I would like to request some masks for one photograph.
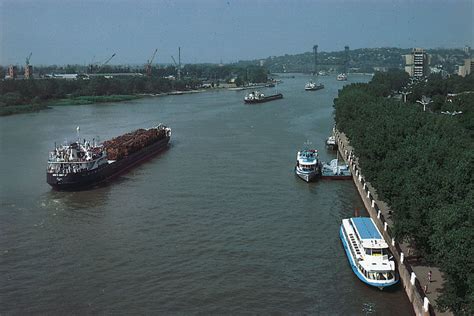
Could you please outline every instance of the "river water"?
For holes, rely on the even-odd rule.
[[[243,98],[248,91],[217,91],[177,96],[154,97],[128,102],[52,108],[46,111],[0,118],[0,313],[45,313],[50,314],[81,313],[204,313],[231,314],[240,313],[284,313],[363,315],[369,312],[387,315],[412,314],[411,306],[401,286],[383,291],[369,287],[359,281],[350,268],[338,235],[341,220],[354,214],[356,208],[363,214],[363,205],[351,181],[305,183],[293,174],[297,150],[308,140],[319,150],[323,161],[328,161],[336,155],[324,148],[324,140],[330,134],[333,124],[332,102],[342,85],[357,81],[368,81],[370,77],[352,75],[347,82],[338,82],[331,76],[320,78],[327,88],[313,93],[302,90],[309,76],[283,77],[284,82],[277,87],[264,89],[266,93],[282,92],[285,99],[257,105],[244,105]],[[57,143],[76,138],[76,126],[80,126],[80,138],[107,139],[135,129],[155,125],[162,122],[173,128],[170,149],[104,186],[82,192],[55,192],[47,185],[45,172],[48,152]]]

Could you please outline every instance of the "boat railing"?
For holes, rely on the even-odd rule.
[[[48,168],[48,172],[51,173],[69,174],[72,173],[79,173],[88,170],[87,165],[82,167],[76,164],[71,164],[67,163],[59,166],[55,165],[49,165]]]

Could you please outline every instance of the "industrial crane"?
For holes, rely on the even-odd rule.
[[[177,68],[177,72],[178,80],[182,79],[181,78],[181,64],[180,51],[180,47],[178,47],[178,61],[180,62],[176,63],[176,61],[172,55],[171,57],[174,63],[176,68]]]
[[[107,64],[111,61],[110,60],[116,55],[114,52],[114,54],[101,64],[97,71],[95,72],[97,73]]]
[[[152,68],[151,66],[155,56],[157,52],[157,50],[156,48],[151,58],[147,61],[146,68],[146,72],[147,76],[151,76],[152,72]]]
[[[26,61],[25,62],[26,66],[29,66],[31,57],[32,56],[32,52],[30,52],[30,54],[26,57]]]

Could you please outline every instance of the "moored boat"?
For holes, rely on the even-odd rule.
[[[244,102],[247,103],[261,103],[279,99],[281,99],[284,97],[281,93],[273,95],[267,96],[263,93],[259,91],[254,91],[245,96],[244,98]]]
[[[323,163],[321,169],[321,178],[323,179],[340,180],[345,180],[352,179],[350,168],[347,164],[339,164],[339,160],[338,159],[334,159],[327,163]]]
[[[339,81],[346,81],[347,79],[347,75],[345,73],[342,73],[338,74],[336,79]]]
[[[128,170],[132,167],[152,157],[162,150],[166,148],[171,136],[171,129],[163,125],[147,129],[140,129],[133,132],[122,135],[101,144],[85,141],[75,141],[65,145],[57,146],[49,155],[47,171],[47,183],[57,190],[78,190],[90,187],[112,178]]]
[[[335,150],[339,147],[338,146],[336,139],[334,135],[330,135],[326,140],[326,146],[330,149]]]
[[[386,243],[372,219],[368,217],[353,217],[355,218],[343,219],[340,229],[340,237],[350,265],[353,271],[360,280],[369,285],[377,287],[380,289],[397,284],[398,278],[395,268],[395,263],[390,256],[388,244]]]
[[[310,182],[316,179],[320,174],[320,163],[319,158],[318,151],[314,149],[304,149],[297,152],[297,160],[295,168],[295,172],[299,177],[307,182]]]
[[[324,88],[324,85],[320,83],[318,84],[311,81],[307,83],[306,82],[305,89],[307,91],[314,91],[319,90]]]

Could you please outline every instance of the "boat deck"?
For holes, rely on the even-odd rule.
[[[352,218],[352,222],[354,225],[361,239],[382,239],[381,235],[372,221],[371,218],[365,217],[360,217],[356,218]]]

